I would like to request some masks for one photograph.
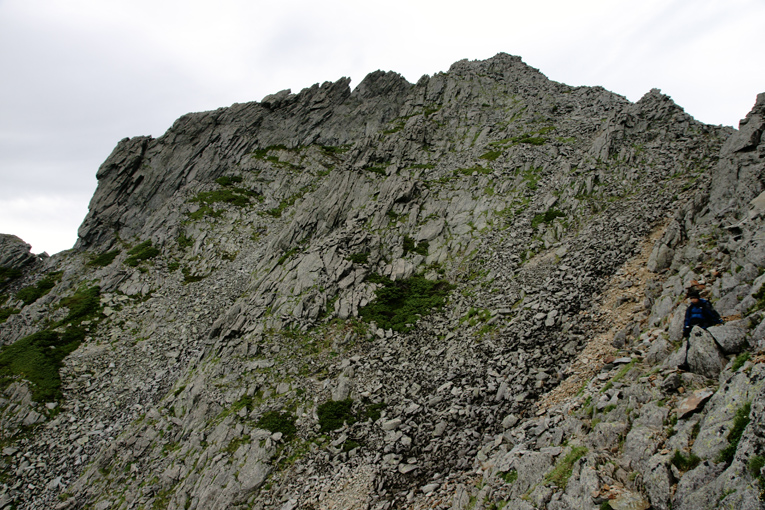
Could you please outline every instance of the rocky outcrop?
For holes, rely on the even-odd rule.
[[[339,146],[350,144],[379,131],[381,126],[396,117],[411,85],[396,73],[372,72],[352,93],[346,78],[305,89],[296,95],[286,91],[267,97],[260,103],[237,104],[210,112],[190,114],[180,118],[161,138],[138,137],[121,141],[97,172],[99,186],[90,203],[89,212],[80,228],[76,249],[108,248],[118,234],[124,238],[145,234],[179,221],[179,216],[165,207],[169,199],[183,187],[196,188],[234,170],[257,149],[279,146],[290,148],[312,145]],[[149,232],[142,231],[145,224],[158,210],[160,215],[171,214],[161,223],[153,222]]]
[[[394,73],[374,72],[352,91],[346,79],[219,110],[183,116],[163,137],[123,139],[98,172],[99,183],[74,251],[54,256],[10,289],[7,300],[17,309],[0,327],[0,339],[17,347],[78,338],[53,371],[60,375],[61,398],[35,403],[41,380],[13,370],[0,351],[0,371],[17,379],[0,400],[5,445],[0,503],[32,508],[373,508],[713,508],[712,501],[748,506],[759,502],[757,466],[765,447],[761,442],[762,329],[761,223],[757,195],[738,197],[738,186],[759,186],[763,160],[755,132],[702,125],[656,89],[634,104],[602,88],[572,87],[552,82],[516,57],[502,54],[483,62],[457,61],[449,70],[410,84]],[[693,331],[687,373],[676,369],[685,356],[681,340],[684,289],[697,284],[730,321],[725,326]],[[17,292],[43,280],[43,273],[55,284],[44,297],[26,305]],[[747,122],[757,126],[757,106]]]
[[[0,234],[0,268],[11,269],[20,269],[27,265],[37,260],[37,257],[31,253],[31,246],[16,236],[7,234]]]

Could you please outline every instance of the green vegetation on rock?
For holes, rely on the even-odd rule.
[[[69,309],[68,314],[61,324],[69,323],[74,324],[78,324],[83,321],[95,318],[100,314],[100,287],[95,286],[93,287],[81,287],[72,297],[63,298],[60,303]]]
[[[36,285],[25,287],[19,290],[16,295],[17,298],[24,302],[25,305],[29,305],[48,293],[56,284],[60,278],[60,273],[56,273],[48,276],[39,281]]]
[[[517,470],[513,469],[510,470],[510,471],[502,473],[501,471],[498,476],[507,483],[510,484],[514,483],[517,479],[518,478],[518,474]]]
[[[201,203],[207,206],[216,203],[224,203],[233,205],[237,207],[244,207],[251,204],[251,198],[259,196],[257,192],[241,188],[226,188],[224,189],[200,193],[190,201]]]
[[[330,400],[318,406],[317,411],[321,433],[328,432],[341,428],[344,423],[352,424],[356,422],[356,417],[351,410],[353,404],[353,400],[349,398],[347,399],[338,401]]]
[[[179,247],[184,248],[192,247],[194,244],[194,240],[193,238],[188,236],[185,232],[181,232],[179,235],[177,240]]]
[[[281,150],[289,150],[285,145],[280,144],[276,145],[273,145],[260,149],[255,150],[251,156],[255,159],[267,160],[265,159],[275,158],[278,162],[278,158],[274,157],[275,156],[268,157],[268,153],[272,151]]]
[[[543,223],[547,224],[551,223],[555,219],[561,217],[565,217],[565,214],[557,209],[553,208],[549,208],[545,213],[541,213],[534,216],[531,223],[532,228],[536,228],[538,226]]]
[[[489,151],[478,157],[481,159],[484,159],[488,161],[494,161],[499,158],[502,154],[502,151],[496,150],[492,151]]]
[[[185,266],[182,269],[182,273],[184,278],[183,282],[184,284],[193,283],[200,281],[206,278],[210,274],[204,275],[200,275],[192,273],[191,269]]]
[[[111,250],[113,251],[105,252],[93,257],[88,263],[89,266],[101,267],[105,267],[111,264],[116,257],[120,254],[120,250]]]
[[[223,176],[216,179],[215,178],[215,182],[222,186],[231,186],[234,184],[242,183],[243,179],[241,176]]]
[[[353,263],[358,264],[366,264],[368,261],[368,253],[355,253],[348,256],[347,259]]]
[[[5,267],[0,267],[0,285],[2,285],[20,277],[22,274],[20,270],[15,268]]]
[[[418,243],[412,238],[405,235],[403,241],[403,248],[404,250],[403,255],[410,253],[414,253],[426,256],[428,255],[429,245],[428,241],[422,241]]]
[[[737,356],[733,362],[731,367],[731,371],[734,372],[738,371],[750,358],[750,352],[743,352]]]
[[[380,418],[382,410],[383,410],[388,406],[385,402],[368,404],[364,412],[364,418],[370,419],[374,422]]]
[[[63,359],[80,345],[86,335],[86,330],[80,325],[84,320],[96,318],[100,311],[100,287],[84,287],[72,296],[61,300],[61,305],[70,309],[65,319],[56,324],[55,328],[67,326],[64,331],[49,329],[30,335],[2,348],[0,352],[0,386],[6,386],[16,377],[22,377],[32,383],[32,394],[35,401],[51,401],[61,398],[61,383],[59,372]]]
[[[748,460],[747,466],[752,477],[756,479],[760,487],[761,491],[765,492],[765,478],[762,473],[762,470],[765,465],[765,457],[759,455],[755,455]]]
[[[258,420],[257,425],[260,428],[275,433],[279,432],[282,433],[285,440],[290,440],[296,434],[297,430],[295,424],[295,417],[289,413],[283,413],[276,411],[268,411]]]
[[[376,300],[358,310],[360,317],[367,322],[376,322],[379,327],[400,332],[406,332],[412,330],[419,317],[444,306],[448,293],[456,287],[444,280],[431,281],[421,276],[413,276],[407,279],[393,281],[388,278],[373,274],[368,280],[383,285],[376,290]]]
[[[730,463],[734,458],[739,442],[744,431],[750,420],[751,402],[747,402],[737,410],[734,418],[733,425],[727,436],[728,444],[720,453],[717,460],[720,462]]]
[[[308,188],[307,187],[300,190],[300,191],[281,201],[277,207],[267,210],[265,213],[275,218],[280,218],[282,214],[285,209],[292,206],[299,199],[303,197]]]
[[[680,470],[683,471],[688,471],[693,469],[702,461],[699,457],[692,453],[689,453],[688,456],[683,455],[681,451],[675,451],[675,452],[671,460],[672,464]]]
[[[31,382],[32,399],[39,402],[51,401],[61,398],[61,380],[58,372],[64,358],[78,347],[85,336],[85,331],[78,327],[69,327],[61,334],[48,329],[25,337],[8,346],[4,346],[0,352],[0,386],[6,386],[15,376],[19,376]]]
[[[565,489],[568,481],[572,474],[573,465],[588,452],[588,448],[581,446],[572,447],[571,451],[558,461],[555,467],[545,477],[545,482],[550,482],[562,489]]]
[[[134,247],[128,251],[129,257],[125,260],[125,264],[132,267],[138,266],[142,262],[153,258],[160,254],[160,250],[152,246],[151,240],[147,240]]]
[[[20,313],[20,310],[15,308],[6,307],[4,308],[0,308],[0,323],[2,323],[6,321],[11,315]]]

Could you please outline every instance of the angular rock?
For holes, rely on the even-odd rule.
[[[676,482],[672,473],[670,459],[670,455],[656,454],[651,457],[646,463],[643,475],[643,483],[645,486],[652,506],[657,510],[671,510],[672,485]]]
[[[710,398],[714,395],[713,391],[706,389],[700,389],[694,391],[691,395],[683,399],[678,405],[676,409],[676,412],[679,419],[685,419],[694,413],[699,411]]]
[[[0,267],[11,269],[20,269],[28,264],[37,260],[37,257],[31,253],[31,246],[15,235],[5,234],[0,234]]]
[[[690,348],[688,349],[687,362],[691,371],[709,378],[717,378],[728,361],[720,351],[714,339],[708,331],[698,327],[694,327],[690,335]]]
[[[724,354],[730,355],[739,353],[747,347],[747,343],[746,336],[747,332],[743,325],[736,323],[729,323],[724,325],[710,327],[706,330],[713,338]]]

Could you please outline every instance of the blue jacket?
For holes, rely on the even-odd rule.
[[[700,298],[697,304],[690,303],[686,311],[683,332],[683,337],[688,337],[691,331],[694,326],[699,326],[704,329],[717,324],[722,324],[723,322],[719,315],[708,301]]]

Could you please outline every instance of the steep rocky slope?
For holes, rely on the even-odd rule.
[[[45,258],[32,257],[17,238],[4,244],[0,367],[6,389],[0,402],[3,448],[0,508],[417,508],[761,508],[763,481],[763,290],[765,255],[762,224],[764,94],[737,130],[698,123],[656,89],[635,103],[600,88],[572,87],[552,82],[516,57],[501,54],[484,62],[462,61],[413,85],[394,73],[372,73],[352,92],[346,79],[179,119],[163,137],[123,139],[98,171],[99,184],[73,250]],[[699,283],[730,322],[692,337],[688,372],[678,372],[684,288]]]

